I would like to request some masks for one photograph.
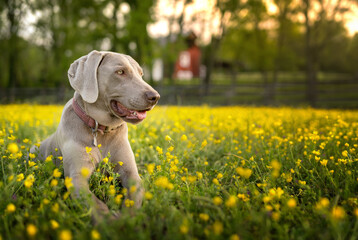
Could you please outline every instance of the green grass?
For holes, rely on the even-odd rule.
[[[15,105],[0,107],[0,236],[5,239],[88,239],[149,239],[358,239],[358,156],[358,111],[298,109],[287,108],[219,107],[156,107],[143,123],[129,128],[129,137],[146,192],[142,208],[136,210],[122,205],[126,192],[121,186],[111,164],[102,162],[90,179],[91,190],[108,205],[112,212],[120,212],[120,217],[116,220],[109,218],[94,226],[91,221],[91,206],[84,205],[82,201],[71,198],[67,189],[61,166],[58,170],[62,176],[54,174],[55,167],[52,161],[38,162],[35,157],[30,163],[25,161],[30,146],[49,135],[56,127],[62,107]],[[109,175],[101,173],[105,170]]]

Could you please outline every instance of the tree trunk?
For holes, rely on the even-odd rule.
[[[310,7],[310,0],[306,0],[304,1],[305,5],[304,13],[305,17],[305,26],[306,30],[305,39],[306,64],[306,99],[309,104],[313,107],[317,106],[316,105],[316,101],[317,95],[316,97],[317,89],[317,75],[314,58],[314,50],[311,43],[311,29],[309,15],[308,15]]]
[[[279,7],[279,14],[278,19],[279,25],[277,41],[277,53],[275,59],[273,73],[273,78],[272,83],[269,88],[268,99],[270,102],[274,102],[275,100],[276,91],[279,73],[281,69],[281,61],[283,61],[282,57],[283,53],[283,47],[285,43],[285,34],[288,28],[287,27],[287,23],[288,5],[291,3],[285,1],[283,6]],[[280,4],[277,5],[280,6]]]
[[[220,44],[221,39],[219,38],[214,38],[214,36],[208,50],[208,54],[206,60],[206,71],[205,78],[203,78],[203,95],[205,96],[209,94],[210,86],[212,79],[211,80],[212,75],[212,71],[214,67],[214,62],[216,58],[217,52],[217,50]]]
[[[7,9],[8,10],[7,14],[7,18],[9,22],[9,45],[8,66],[9,66],[8,71],[9,75],[8,76],[8,88],[10,89],[9,96],[9,101],[12,102],[15,100],[15,89],[17,86],[17,73],[16,69],[17,57],[17,40],[18,25],[15,14],[16,9],[16,3],[11,1],[6,1]]]

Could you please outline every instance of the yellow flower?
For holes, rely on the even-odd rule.
[[[290,208],[295,208],[297,204],[295,200],[296,199],[290,198],[287,202],[287,206]]]
[[[324,159],[320,161],[321,165],[326,166],[328,162],[328,160]]]
[[[53,157],[53,155],[49,155],[45,160],[45,162],[49,162],[52,161]]]
[[[279,199],[284,193],[284,192],[279,186],[276,190],[276,195]]]
[[[6,212],[11,213],[15,212],[16,208],[16,206],[14,204],[10,203],[9,203],[6,208]]]
[[[11,140],[15,140],[17,138],[15,136],[11,135],[7,137],[9,138],[7,139]]]
[[[28,162],[28,166],[31,167],[36,165],[36,163],[32,161],[29,160]]]
[[[72,240],[72,234],[70,230],[62,230],[59,235],[59,239],[62,240]]]
[[[115,199],[116,204],[119,204],[117,205],[121,204],[123,196],[124,195],[120,194],[116,196]]]
[[[197,175],[199,180],[203,178],[203,174],[200,172],[196,172]]]
[[[218,173],[217,176],[218,179],[220,179],[224,176],[223,175],[222,173]]]
[[[204,213],[200,213],[199,216],[200,219],[204,221],[208,221],[210,217],[209,216],[208,214]]]
[[[86,148],[86,153],[90,153],[92,150],[92,148],[91,147],[87,147],[86,145],[85,150]]]
[[[337,206],[333,208],[332,211],[332,215],[333,219],[338,220],[340,220],[344,218],[346,214],[344,208],[340,207],[341,206]]]
[[[197,177],[195,176],[190,176],[192,175],[188,176],[188,180],[190,183],[194,183],[196,181]]]
[[[272,200],[271,197],[267,196],[263,197],[263,202],[266,203],[270,202]]]
[[[237,173],[242,177],[246,179],[247,179],[251,176],[252,172],[252,170],[250,169],[246,169],[241,167],[237,167],[236,170]]]
[[[354,212],[355,217],[358,218],[358,208],[355,208],[353,214]]]
[[[107,164],[109,159],[106,157],[104,159],[103,157],[103,161],[106,165]]]
[[[26,228],[27,234],[31,237],[35,236],[37,232],[37,230],[36,226],[32,224],[28,224]]]
[[[66,177],[64,183],[67,189],[71,189],[69,188],[73,187],[72,178]]]
[[[158,145],[156,148],[156,150],[160,156],[161,154],[162,156],[163,152],[162,147],[161,149]]]
[[[236,234],[234,234],[230,236],[229,240],[240,240],[240,237]]]
[[[236,196],[231,195],[226,201],[225,203],[226,207],[230,208],[235,206],[237,201],[237,200]]]
[[[249,197],[244,194],[240,194],[240,192],[237,196],[237,197],[245,202],[249,201],[251,199]]]
[[[126,199],[124,203],[127,208],[134,206],[134,201],[129,199]]]
[[[185,134],[181,136],[181,141],[186,141],[187,140],[187,136]]]
[[[32,159],[33,159],[37,156],[35,154],[31,153],[29,153],[29,157]]]
[[[57,179],[52,179],[50,183],[50,186],[54,187],[58,185],[58,183]]]
[[[82,177],[87,178],[89,176],[90,172],[90,170],[86,167],[82,167],[81,169],[81,173]]]
[[[153,198],[153,194],[149,192],[145,192],[145,195],[144,195],[147,200],[149,200]]]
[[[186,224],[182,224],[179,228],[180,232],[183,234],[187,234],[189,230],[188,226]]]
[[[171,141],[172,140],[170,136],[168,135],[166,135],[165,138],[166,141]]]
[[[316,205],[316,209],[321,210],[319,209],[327,208],[329,206],[330,202],[327,198],[321,198],[320,200]]]
[[[276,160],[272,160],[274,161],[271,161],[271,167],[276,170],[280,170],[281,167],[281,163]]]
[[[50,224],[52,229],[57,229],[59,226],[58,222],[54,220],[50,220]]]
[[[216,185],[220,185],[220,184],[217,178],[215,178],[211,181]]]
[[[108,192],[110,194],[108,195],[114,196],[116,192],[115,187],[114,185],[110,185],[109,188]]]
[[[137,190],[136,186],[131,186],[129,192],[132,193],[136,192]]]
[[[161,176],[162,177],[158,177],[156,181],[153,183],[157,186],[163,188],[165,188],[170,190],[174,188],[174,185],[171,183],[169,181],[167,177]]]
[[[153,174],[155,168],[155,164],[153,163],[147,165],[147,170],[149,174]]]
[[[219,205],[221,205],[223,201],[220,197],[216,196],[213,198],[213,203],[218,206]]]
[[[306,185],[306,181],[304,181],[298,180],[299,184],[304,185]]]
[[[96,230],[94,228],[91,232],[91,239],[95,240],[99,240],[101,237],[100,233]]]
[[[24,175],[25,174],[21,173],[17,175],[17,177],[16,181],[19,182],[23,180],[24,179]]]
[[[201,143],[201,148],[204,148],[208,143],[206,139]]]
[[[122,161],[119,161],[118,163],[121,167],[124,163]]]
[[[60,177],[61,177],[62,173],[58,170],[60,169],[55,168],[53,172],[53,176],[57,178]]]
[[[27,188],[30,188],[33,184],[35,180],[34,176],[31,174],[29,175],[28,175],[24,182],[24,186]]]
[[[13,154],[17,153],[19,150],[19,148],[17,144],[15,143],[10,143],[7,148],[8,151]]]
[[[273,212],[272,214],[272,218],[274,221],[278,221],[280,218],[280,213],[278,212]]]
[[[212,226],[213,231],[215,235],[220,235],[223,231],[223,224],[221,222],[217,221],[216,220]]]
[[[59,210],[59,204],[58,203],[54,203],[52,207],[51,206],[51,210],[55,213],[57,213]],[[69,192],[67,192],[64,194],[68,196]],[[65,196],[64,199],[65,201]]]

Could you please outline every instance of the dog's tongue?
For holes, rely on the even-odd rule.
[[[130,115],[127,115],[126,118],[131,119],[137,119],[142,120],[146,118],[146,111],[130,111]]]

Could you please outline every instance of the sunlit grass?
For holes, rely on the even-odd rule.
[[[90,179],[91,190],[110,207],[113,212],[120,211],[122,216],[116,221],[110,220],[95,226],[91,223],[91,208],[85,206],[79,201],[71,199],[65,185],[70,186],[72,181],[64,178],[62,167],[56,169],[49,156],[48,161],[38,162],[33,155],[27,163],[25,159],[32,144],[38,143],[55,130],[59,121],[63,106],[0,105],[0,214],[0,234],[3,239],[21,239],[25,238],[44,239],[56,238],[65,239],[163,239],[207,238],[212,239],[261,239],[265,238],[294,239],[300,238],[353,239],[358,238],[358,176],[357,172],[358,156],[358,111],[348,111],[280,108],[220,107],[157,107],[148,114],[148,118],[140,125],[130,125],[129,137],[146,190],[143,207],[133,214],[132,203],[128,201],[121,207],[127,192],[120,185],[109,161],[105,159]],[[100,169],[106,169],[109,174],[105,176]]]

